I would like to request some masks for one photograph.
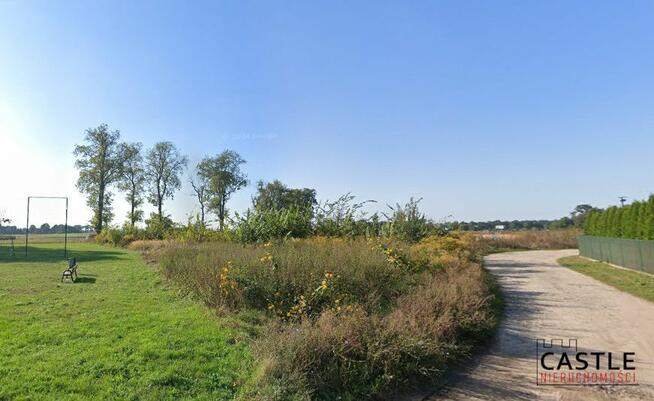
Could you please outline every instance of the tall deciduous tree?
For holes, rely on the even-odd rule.
[[[316,190],[308,188],[297,189],[288,187],[278,180],[267,183],[260,181],[257,184],[257,195],[254,201],[256,210],[281,210],[294,208],[300,210],[309,212],[313,215],[313,207],[317,204],[316,197]]]
[[[143,203],[143,195],[145,188],[145,171],[142,154],[142,143],[133,143],[131,144],[123,144],[121,147],[121,153],[124,159],[123,172],[119,185],[120,189],[125,192],[125,198],[130,205],[130,209],[127,216],[129,224],[133,230],[135,224],[143,219],[143,211],[139,208]]]
[[[226,203],[233,193],[246,186],[248,182],[247,177],[241,170],[241,166],[247,162],[237,153],[229,149],[214,157],[208,157],[202,160],[198,165],[198,176],[207,180],[210,199],[209,205],[209,209],[217,215],[221,231],[224,227],[224,222],[227,214]]]
[[[574,227],[584,227],[587,218],[590,212],[596,209],[592,205],[588,204],[578,204],[571,213],[571,217],[574,223]]]
[[[196,170],[195,177],[191,177],[189,180],[190,183],[194,192],[194,195],[197,200],[200,207],[200,219],[203,226],[206,225],[206,212],[208,208],[210,200],[209,185],[208,180],[204,177],[199,175],[197,169]]]
[[[99,126],[85,130],[85,144],[76,145],[73,153],[76,157],[75,167],[80,171],[76,187],[87,196],[87,205],[93,209],[94,214],[92,220],[92,224],[96,232],[101,232],[104,225],[108,224],[112,220],[111,203],[112,198],[109,188],[120,179],[122,172],[122,165],[123,161],[120,152],[120,134],[118,130],[110,131],[106,123]]]
[[[155,144],[153,148],[148,151],[146,159],[146,175],[149,182],[149,188],[148,199],[157,209],[159,222],[163,222],[163,206],[164,200],[174,197],[174,193],[180,188],[181,184],[180,176],[184,170],[188,162],[187,157],[180,154],[176,147],[170,142],[160,142]]]

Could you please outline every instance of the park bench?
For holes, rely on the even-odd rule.
[[[77,272],[78,266],[76,262],[76,258],[71,258],[69,259],[68,260],[68,267],[62,274],[61,281],[62,283],[66,277],[72,281],[70,282],[74,282],[77,277],[78,273]]]

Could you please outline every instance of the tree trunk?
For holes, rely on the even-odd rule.
[[[220,230],[223,231],[224,229],[225,209],[225,203],[224,196],[222,196],[220,200],[219,213],[220,226]]]
[[[135,225],[135,189],[132,189],[131,198],[131,212],[130,216],[131,222],[131,228],[134,229]]]
[[[103,228],[104,196],[105,189],[104,186],[104,182],[101,182],[99,186],[98,208],[96,214],[97,218],[96,225],[95,229],[97,234],[101,233]]]
[[[163,222],[162,207],[163,198],[161,194],[161,191],[159,183],[157,186],[157,199],[158,215],[160,224],[164,223]]]

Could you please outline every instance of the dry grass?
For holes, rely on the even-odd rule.
[[[531,250],[540,249],[569,249],[578,247],[577,237],[582,234],[581,230],[575,229],[560,229],[556,230],[531,230],[511,231],[496,233],[483,232],[476,234],[492,249],[527,249]]]
[[[484,271],[473,262],[448,266],[444,272],[425,277],[425,283],[399,298],[393,308],[386,314],[366,312],[365,308],[357,306],[347,313],[338,313],[332,310],[323,312],[315,322],[307,321],[297,325],[276,325],[258,345],[257,354],[260,360],[266,361],[265,368],[254,389],[243,395],[242,399],[271,400],[361,400],[391,397],[399,391],[412,385],[437,378],[454,361],[468,355],[474,344],[487,337],[497,322],[492,310],[492,295],[484,279]]]
[[[260,367],[258,373],[240,393],[240,400],[365,400],[383,397],[413,384],[438,377],[452,360],[467,355],[473,346],[488,336],[496,322],[496,302],[486,274],[479,264],[481,242],[473,236],[454,235],[450,237],[430,237],[415,245],[321,238],[288,241],[260,246],[246,246],[225,242],[202,244],[158,243],[134,243],[132,247],[156,256],[164,273],[184,291],[198,297],[210,306],[225,313],[247,310],[265,311],[269,318],[262,337],[254,344]]]

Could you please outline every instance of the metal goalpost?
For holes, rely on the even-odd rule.
[[[67,239],[68,223],[67,225],[68,217],[68,197],[46,196],[28,196],[27,201],[27,216],[25,236],[25,257],[27,257],[28,251],[29,232],[30,206],[30,199],[52,199],[65,200],[65,215],[64,238],[64,259],[68,258],[67,257]]]

